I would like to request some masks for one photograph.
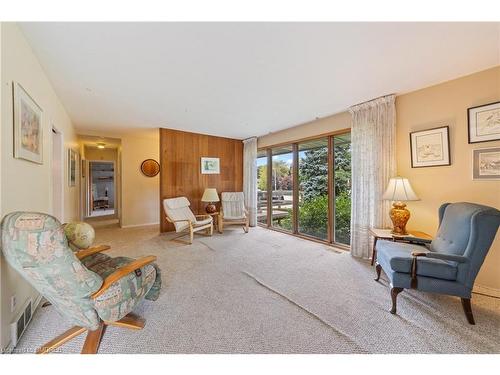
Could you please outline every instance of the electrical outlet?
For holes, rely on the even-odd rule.
[[[11,298],[11,312],[14,312],[16,308],[17,302],[16,295],[12,295]]]

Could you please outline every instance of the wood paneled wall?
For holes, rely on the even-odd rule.
[[[167,129],[160,129],[160,161],[161,165],[160,182],[160,214],[161,232],[173,230],[173,225],[167,222],[163,210],[163,199],[182,196],[187,197],[191,203],[191,208],[195,214],[201,214],[205,212],[205,203],[200,201],[205,188],[216,188],[219,194],[225,191],[242,191],[243,181],[243,142],[239,140],[193,133]],[[220,174],[201,174],[201,157],[220,157]]]

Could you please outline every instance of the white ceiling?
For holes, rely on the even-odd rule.
[[[66,109],[80,132],[87,130],[118,131],[128,128],[145,127],[164,127],[238,138],[263,135],[345,110],[351,105],[390,93],[403,93],[485,69],[500,64],[500,23],[183,23],[20,23],[21,27],[46,71]]]

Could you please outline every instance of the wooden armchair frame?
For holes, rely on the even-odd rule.
[[[195,215],[196,218],[208,218],[212,219],[212,221],[209,223],[201,225],[197,225],[189,220],[171,220],[167,214],[166,217],[167,221],[173,224],[178,223],[188,222],[189,226],[179,232],[178,231],[179,235],[170,240],[178,240],[183,237],[189,235],[189,241],[181,241],[192,245],[194,238],[194,233],[203,231],[206,233],[198,233],[200,234],[204,234],[209,236],[213,236],[213,218],[209,215]]]
[[[248,233],[249,229],[249,216],[248,211],[245,207],[245,210],[244,208],[245,218],[237,219],[226,219],[225,220],[222,206],[221,205],[220,213],[218,216],[218,229],[219,233],[223,234],[224,226],[227,225],[242,225],[245,232],[246,233]]]
[[[141,330],[145,325],[145,320],[133,313],[130,313],[118,321],[104,321],[100,320],[99,326],[96,330],[91,331],[83,327],[75,326],[45,344],[37,350],[36,354],[46,354],[56,349],[69,341],[87,331],[87,336],[81,351],[82,354],[96,354],[98,350],[106,326],[114,326],[136,330]],[[147,256],[135,260],[117,269],[111,274],[105,278],[100,288],[90,296],[91,300],[97,298],[110,288],[113,284],[136,270],[153,262],[156,260],[156,256]],[[110,249],[110,246],[105,245],[101,245],[81,250],[75,254],[80,260],[88,256]]]

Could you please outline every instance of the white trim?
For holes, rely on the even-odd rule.
[[[150,223],[137,224],[129,225],[123,225],[120,227],[124,229],[127,228],[143,227],[146,226],[158,225],[161,223],[159,222],[154,222]]]
[[[479,285],[475,285],[473,288],[473,292],[480,293],[478,294],[483,294],[488,296],[500,298],[500,289],[483,286]]]
[[[117,205],[117,173],[116,168],[117,160],[103,160],[87,159],[86,162],[86,182],[85,180],[86,190],[87,208],[85,214],[84,219],[88,219],[97,217],[101,217],[112,216],[117,215],[119,220],[120,214]],[[91,163],[109,163],[113,165],[113,205],[115,213],[109,215],[97,216],[92,216],[92,212],[90,212],[90,206],[91,186],[89,185],[91,170]]]
[[[51,171],[51,182],[50,186],[51,190],[51,211],[52,215],[61,214],[58,218],[61,222],[65,222],[65,193],[66,165],[66,161],[65,151],[64,136],[63,132],[56,127],[51,120],[50,134],[51,150],[49,164]],[[56,184],[60,185],[60,208],[61,212],[58,213],[54,212],[55,207],[54,196],[54,187],[55,189],[54,181],[52,173],[54,166],[54,134],[57,134],[60,138],[60,147],[58,151],[59,155],[61,180]]]

